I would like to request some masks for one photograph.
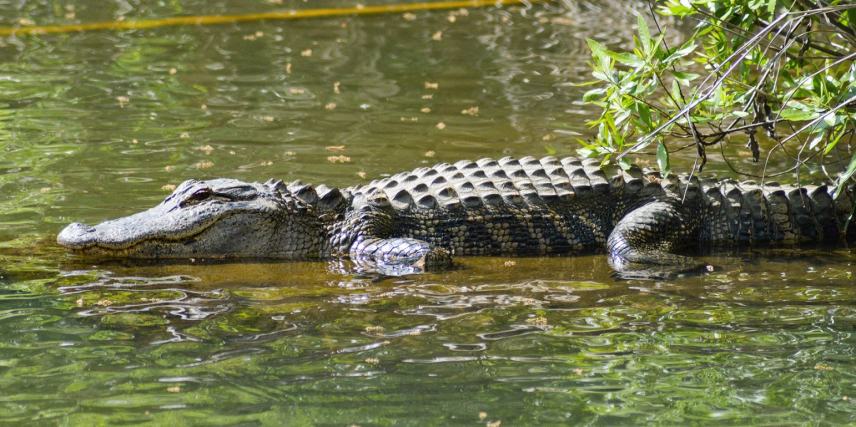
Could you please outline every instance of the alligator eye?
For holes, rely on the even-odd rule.
[[[196,191],[187,197],[181,204],[182,207],[189,205],[195,204],[205,200],[210,197],[214,193],[208,188],[203,188]]]

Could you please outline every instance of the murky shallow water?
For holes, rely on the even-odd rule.
[[[571,4],[513,8],[202,27],[178,27],[120,33],[102,32],[10,39],[0,42],[0,406],[2,423],[315,424],[535,424],[840,424],[856,422],[854,253],[850,249],[758,251],[707,257],[719,270],[711,275],[663,281],[616,281],[602,255],[567,258],[467,258],[453,271],[385,280],[344,274],[336,263],[151,264],[122,262],[93,265],[65,254],[53,244],[53,234],[70,221],[96,222],[149,207],[167,195],[162,187],[191,177],[282,178],[343,186],[428,163],[486,156],[572,153],[594,111],[579,104],[580,89],[569,84],[586,80],[584,37],[619,43],[635,18],[623,8]],[[0,19],[10,25],[25,17],[40,24],[209,13],[231,13],[338,5],[334,2],[239,5],[232,2],[143,3],[139,2],[79,2],[73,7],[0,2]],[[350,157],[346,163],[330,163],[330,156]]]

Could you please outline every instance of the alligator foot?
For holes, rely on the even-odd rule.
[[[662,201],[654,201],[632,211],[618,222],[607,240],[607,248],[610,264],[620,277],[629,278],[667,278],[682,274],[690,274],[697,272],[711,271],[711,267],[692,258],[672,253],[674,249],[687,245],[688,241],[695,233],[698,220],[690,213],[686,213],[676,202]]]
[[[425,241],[409,238],[398,238],[378,239],[374,238],[360,241],[351,248],[351,259],[360,269],[375,271],[381,274],[391,276],[398,276],[422,273],[426,271],[442,269],[451,266],[451,253],[444,248],[432,247]]]

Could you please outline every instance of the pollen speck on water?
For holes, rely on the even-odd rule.
[[[466,115],[473,116],[477,116],[479,113],[479,107],[477,106],[473,106],[468,108],[461,111],[461,114]]]
[[[306,49],[302,51],[301,52],[301,56],[306,57],[311,57],[313,52],[312,49]]]
[[[365,327],[365,332],[371,334],[379,334],[383,333],[386,329],[382,326],[378,325],[371,325],[373,326],[369,326]]]
[[[195,163],[195,167],[198,169],[206,169],[210,168],[214,166],[214,163],[210,161],[206,160]]]
[[[332,152],[342,152],[346,150],[346,146],[344,145],[338,145],[336,146],[329,146],[325,147],[325,150]]]
[[[166,184],[161,187],[162,190],[171,192],[175,190],[176,189],[176,185],[172,184]]]
[[[181,386],[179,385],[175,385],[167,388],[166,391],[172,393],[177,393],[181,392]]]
[[[214,147],[210,145],[205,145],[203,146],[195,147],[195,150],[201,151],[207,155],[209,155],[214,151]]]
[[[420,109],[420,112],[425,113],[429,113],[431,112],[431,108],[427,107],[424,107]]]
[[[435,157],[436,153],[434,150],[428,150],[430,151],[426,151],[424,154],[425,157],[431,158]]]
[[[120,108],[123,108],[130,103],[130,98],[127,96],[117,96],[116,99],[118,103]]]
[[[185,132],[187,131],[180,133],[179,138],[182,139],[189,139],[190,137],[190,136],[189,132]]]
[[[177,73],[177,69],[173,67],[168,70],[168,73],[171,75],[175,75]]]
[[[436,128],[440,130],[444,130],[446,127],[445,123],[441,122],[440,122],[436,124]]]
[[[430,82],[426,81],[425,83],[424,81],[424,88],[427,89],[431,89],[435,90],[439,88],[439,83],[437,82]]]
[[[443,35],[442,31],[438,31],[434,33],[433,33],[431,38],[432,38],[433,41],[441,41],[443,36]]]
[[[478,414],[479,420],[482,421],[486,419],[487,417],[487,413],[484,411],[480,411]]]
[[[327,161],[331,163],[347,163],[351,161],[351,158],[347,156],[341,155],[337,156],[329,156],[327,157]]]
[[[339,81],[335,81],[333,85],[333,90],[335,94],[340,94],[341,92],[340,87],[341,83]]]
[[[359,171],[355,174],[358,174],[356,175],[362,179],[365,179],[367,176],[366,172],[362,171]]]
[[[324,106],[325,110],[331,111],[335,109],[337,105],[338,104],[334,103],[330,102],[332,103],[328,103]]]
[[[418,17],[414,14],[409,12],[405,12],[407,13],[402,14],[402,18],[407,21],[413,21]]]

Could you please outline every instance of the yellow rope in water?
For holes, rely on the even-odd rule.
[[[65,33],[104,30],[118,31],[157,28],[168,26],[197,25],[211,25],[266,20],[286,20],[330,17],[352,15],[364,15],[398,13],[417,11],[485,7],[539,2],[545,0],[460,0],[371,6],[361,6],[342,8],[309,9],[282,11],[237,15],[186,16],[147,20],[115,21],[62,25],[16,27],[18,28],[0,27],[0,36]]]

